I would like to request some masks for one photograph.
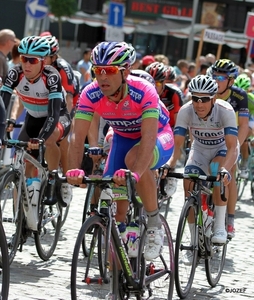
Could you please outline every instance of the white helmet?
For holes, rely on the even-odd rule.
[[[198,75],[192,79],[189,84],[189,92],[192,93],[202,93],[211,95],[215,95],[217,93],[218,89],[218,85],[216,81],[212,78],[210,76],[204,75]]]

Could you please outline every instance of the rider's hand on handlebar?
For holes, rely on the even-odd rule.
[[[126,169],[120,169],[114,172],[113,179],[117,187],[118,186],[125,186],[126,184],[126,172],[130,172],[130,170]],[[136,172],[131,172],[131,175],[135,180],[137,183],[140,179],[140,175]]]
[[[217,180],[222,180],[222,181],[225,187],[226,186],[230,183],[230,182],[232,178],[232,177],[229,171],[228,171],[223,167],[222,167],[218,174],[218,176]]]
[[[164,171],[163,172],[161,177],[162,179],[166,177],[169,172],[174,172],[175,170],[175,168],[168,165],[169,164],[165,164],[160,168]]]
[[[9,119],[8,118],[7,123],[6,131],[9,132],[13,131],[14,125],[16,124],[16,120],[14,119]]]
[[[67,180],[68,183],[73,185],[77,185],[83,188],[87,187],[86,186],[86,184],[82,184],[84,175],[85,177],[85,172],[81,169],[71,169],[66,172],[66,176]]]

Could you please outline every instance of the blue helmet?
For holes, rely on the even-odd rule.
[[[43,57],[50,55],[51,49],[50,51],[50,46],[46,38],[45,37],[33,36],[29,36],[22,39],[18,48],[18,52],[21,54],[25,54],[38,56]]]
[[[131,70],[130,75],[131,75],[142,78],[148,81],[153,84],[154,87],[155,85],[155,81],[154,79],[150,74],[143,70],[137,69],[133,70]]]
[[[130,45],[124,42],[101,42],[92,50],[91,57],[91,61],[93,65],[102,66],[112,65],[117,66],[121,66],[127,68],[128,68],[135,62],[136,58],[136,53],[134,48]]]

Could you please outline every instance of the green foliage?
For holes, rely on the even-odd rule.
[[[64,16],[68,16],[69,17],[77,12],[78,9],[77,4],[77,0],[46,0],[47,3],[49,7],[49,11],[57,17],[60,18]]]

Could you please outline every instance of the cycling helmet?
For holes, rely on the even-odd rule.
[[[202,93],[211,95],[215,95],[217,93],[218,89],[218,85],[216,81],[210,77],[206,75],[197,75],[197,76],[193,78],[190,82],[188,86],[190,94],[191,93]]]
[[[29,36],[22,39],[18,48],[18,52],[21,54],[25,54],[38,56],[43,57],[50,55],[50,46],[46,38],[45,37],[33,36]]]
[[[231,60],[225,59],[219,59],[211,66],[212,70],[212,73],[216,72],[220,73],[224,73],[228,75],[228,77],[235,78],[238,76],[238,68]]]
[[[128,68],[135,62],[136,58],[136,53],[134,48],[130,45],[124,42],[101,42],[93,49],[91,55],[91,59],[90,59],[93,65],[102,66],[112,65],[126,67],[124,68]]]
[[[55,36],[45,36],[45,37],[47,40],[50,46],[50,55],[52,56],[58,53],[59,51],[59,45],[58,41]]]
[[[234,82],[234,85],[240,88],[241,88],[246,91],[247,90],[249,89],[251,85],[251,81],[249,77],[245,74],[240,74],[236,79]]]
[[[150,82],[151,83],[155,86],[155,82],[153,77],[145,71],[143,70],[138,69],[134,70],[131,70],[130,75],[131,75],[142,78]]]
[[[166,75],[165,79],[168,80],[174,81],[176,78],[176,73],[173,67],[171,66],[165,66],[165,77]]]
[[[207,76],[212,77],[212,67],[211,66],[207,68],[206,73]]]
[[[166,76],[165,69],[165,65],[163,63],[157,62],[153,62],[155,63],[151,63],[150,65],[145,68],[145,71],[151,75],[154,79],[156,81],[164,81]]]

